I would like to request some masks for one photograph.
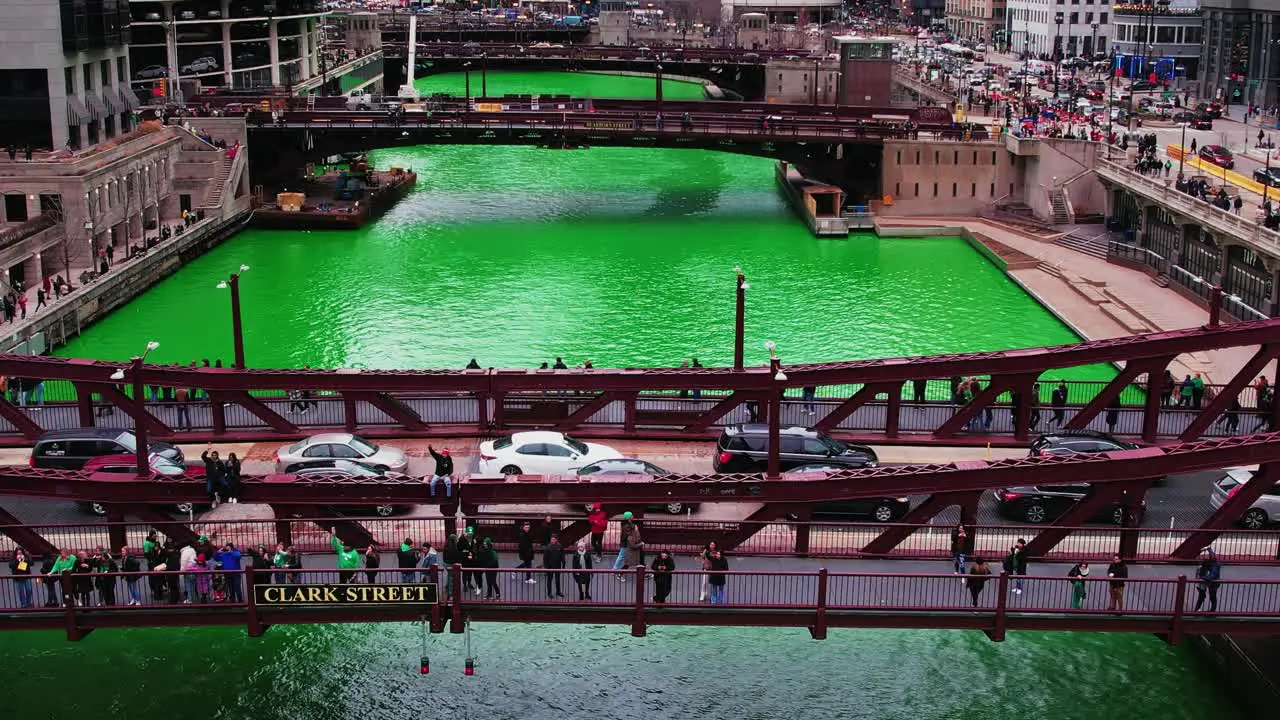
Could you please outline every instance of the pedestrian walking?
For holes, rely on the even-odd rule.
[[[339,583],[346,584],[354,582],[357,570],[361,567],[360,553],[349,544],[341,541],[336,534],[336,531],[331,531],[330,544],[337,557],[337,563]]]
[[[1060,426],[1065,422],[1065,409],[1068,398],[1068,389],[1064,381],[1060,380],[1059,385],[1055,387],[1051,395],[1052,417],[1049,424]]]
[[[802,388],[802,399],[803,405],[802,409],[805,414],[812,415],[816,414],[814,402],[816,398],[816,386],[806,386]],[[25,310],[24,315],[25,318]]]
[[[1029,400],[1030,410],[1030,417],[1029,428],[1032,432],[1036,430],[1041,420],[1040,406],[1041,398],[1040,394],[1041,390],[1039,383],[1034,383]]]
[[[963,523],[959,523],[952,531],[951,536],[951,552],[953,563],[954,574],[961,575],[965,574],[965,562],[966,550],[968,539],[967,533]]]
[[[1202,404],[1205,393],[1205,383],[1201,373],[1196,372],[1191,380],[1191,391],[1192,407],[1195,409],[1200,409]]]
[[[912,381],[913,387],[913,402],[921,406],[917,409],[924,411],[923,405],[927,402],[926,395],[928,379],[917,379]]]
[[[1087,581],[1090,571],[1089,566],[1087,562],[1082,561],[1071,568],[1068,574],[1071,584],[1071,609],[1081,609],[1087,596]]]
[[[1233,202],[1233,208],[1234,212],[1237,216],[1241,215],[1243,204],[1241,197],[1237,195]]]
[[[1239,415],[1242,408],[1238,395],[1232,398],[1227,409],[1218,424],[1225,425],[1227,434],[1233,435],[1238,432],[1239,424]]]
[[[486,537],[482,542],[477,553],[477,566],[484,568],[485,590],[485,600],[498,600],[502,598],[498,582],[498,569],[500,565],[499,557],[491,538]]]
[[[726,598],[727,572],[729,568],[727,559],[721,551],[717,549],[711,554],[709,567],[708,580],[711,604],[716,605],[725,604]]]
[[[1167,407],[1172,405],[1172,396],[1177,383],[1175,378],[1170,370],[1166,369],[1164,372],[1164,379],[1161,389],[1161,407]]]
[[[609,520],[607,513],[603,511],[601,503],[596,502],[588,513],[587,517],[591,530],[590,534],[591,546],[597,562],[602,561],[603,553],[603,539],[607,529]]]
[[[363,557],[366,579],[368,584],[376,584],[378,581],[378,577],[380,566],[380,555],[374,545],[369,545],[366,549]]]
[[[27,307],[28,301],[24,292],[23,294],[18,294],[16,300],[20,314],[20,319],[26,319]]]
[[[644,565],[643,546],[644,544],[641,535],[640,527],[638,522],[632,522],[628,531],[627,551],[625,563],[625,567],[629,568],[633,568]]]
[[[1179,399],[1177,405],[1178,408],[1191,407],[1193,394],[1193,385],[1191,375],[1187,374],[1179,386]]]
[[[631,528],[634,524],[632,519],[634,515],[629,511],[623,512],[620,534],[620,543],[618,552],[613,565],[614,571],[621,571],[627,559],[627,544],[629,540]],[[619,582],[625,582],[626,580],[624,573],[618,572],[616,576]]]
[[[47,307],[47,293],[42,287],[37,290],[37,304],[35,310],[38,310],[43,307]]]
[[[991,575],[991,570],[983,558],[975,556],[969,570],[966,580],[966,585],[971,597],[973,607],[978,607],[979,599],[987,581]]]
[[[590,590],[592,576],[590,572],[593,568],[593,558],[587,551],[586,545],[583,541],[579,540],[572,558],[573,577],[578,589],[580,601],[591,600]]]
[[[446,497],[451,497],[451,488],[454,465],[448,449],[437,452],[429,445],[429,453],[435,461],[435,470],[431,478],[429,487],[431,496],[435,497],[437,483],[443,482]]]
[[[1012,546],[1002,565],[1003,570],[1010,575],[1015,577],[1013,590],[1013,594],[1023,594],[1023,578],[1027,573],[1027,562],[1025,554],[1025,539],[1018,538],[1016,545]]]
[[[1128,567],[1120,555],[1116,554],[1108,566],[1107,572],[1109,580],[1109,599],[1108,610],[1117,613],[1123,612],[1124,596],[1124,591],[1129,572]]]
[[[565,556],[563,548],[559,543],[558,536],[553,535],[543,552],[543,568],[547,570],[546,576],[547,598],[559,597],[563,598],[561,587],[561,575],[559,571],[565,568]]]
[[[654,574],[655,589],[654,602],[658,604],[664,604],[671,593],[673,580],[673,574],[676,569],[676,563],[668,551],[663,550],[654,558],[651,568]]]
[[[15,550],[13,558],[9,561],[9,574],[14,576],[14,583],[16,587],[20,608],[32,608],[33,600],[31,559],[24,548],[19,547]]]
[[[1195,611],[1200,611],[1206,598],[1209,600],[1209,613],[1217,612],[1217,594],[1221,579],[1221,565],[1216,556],[1215,551],[1211,548],[1205,548],[1205,554],[1196,570],[1195,576],[1197,581],[1197,599]]]
[[[517,545],[517,553],[520,563],[515,567],[526,569],[525,578],[525,584],[536,584],[531,571],[535,555],[534,542],[530,523],[525,521],[518,530]]]
[[[1114,433],[1119,417],[1119,413],[1122,407],[1119,393],[1108,402],[1105,417],[1105,421],[1108,427],[1109,432]]]

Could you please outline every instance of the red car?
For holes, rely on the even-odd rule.
[[[114,454],[93,457],[84,464],[83,471],[90,472],[120,474],[136,472],[136,456],[132,454]],[[154,453],[149,457],[151,470],[157,474],[171,477],[184,475],[190,477],[203,477],[205,473],[203,465],[191,467]],[[101,516],[106,515],[106,507],[101,503],[86,501],[78,501],[78,505],[87,512]],[[198,509],[191,503],[180,503],[171,507],[180,513],[186,514]]]
[[[1199,151],[1198,156],[1200,160],[1213,164],[1226,169],[1232,169],[1234,166],[1234,158],[1232,152],[1222,146],[1214,145],[1205,145]]]

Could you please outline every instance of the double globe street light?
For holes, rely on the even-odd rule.
[[[134,424],[136,468],[136,475],[141,478],[150,476],[149,453],[149,443],[147,437],[146,409],[144,401],[145,382],[143,376],[143,369],[146,357],[159,346],[159,342],[149,340],[142,355],[131,358],[130,372],[133,388],[134,413],[132,413]],[[120,382],[126,379],[125,368],[118,368],[109,376],[112,381]]]

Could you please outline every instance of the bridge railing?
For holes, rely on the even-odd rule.
[[[222,571],[194,567],[185,572],[67,572],[53,579],[19,574],[0,575],[0,605],[11,620],[26,615],[70,615],[83,619],[125,613],[135,616],[138,625],[148,625],[146,608],[190,614],[184,624],[226,623],[213,614],[220,610],[251,610],[330,607],[332,621],[365,622],[369,617],[343,611],[343,603],[319,600],[273,603],[258,602],[253,587],[276,586],[284,599],[295,586],[343,586],[334,591],[373,599],[381,586],[422,582],[437,585],[437,603],[417,604],[419,614],[436,605],[457,606],[462,613],[488,608],[672,608],[704,608],[732,611],[793,610],[889,613],[996,613],[1009,616],[1049,615],[1059,617],[1107,614],[1170,619],[1205,616],[1273,620],[1280,616],[1280,581],[1223,579],[1206,585],[1184,575],[1163,577],[1130,577],[1119,582],[1106,576],[1106,566],[1097,566],[1084,578],[1038,574],[1004,576],[997,567],[988,575],[886,573],[796,572],[684,569],[664,574],[642,566],[616,571],[605,569],[505,569],[453,567],[406,573],[398,569],[285,569]],[[272,619],[288,623],[287,613]]]
[[[951,523],[918,523],[750,521],[718,521],[654,514],[640,518],[647,558],[662,549],[677,554],[699,554],[712,540],[735,555],[951,561]],[[340,536],[363,548],[372,545],[385,552],[394,550],[406,538],[442,549],[449,531],[444,518],[325,517],[229,521],[199,521],[197,531],[219,542],[231,542],[248,554],[261,546],[271,555],[280,543],[308,555],[330,555],[330,528],[338,524]],[[966,555],[999,562],[1019,538],[1033,543],[1043,532],[1069,532],[1036,560],[1052,561],[1107,560],[1120,549],[1123,535],[1135,535],[1137,552],[1128,559],[1144,562],[1168,562],[1174,549],[1199,533],[1196,528],[1123,527],[1104,524],[1078,526],[981,523],[967,526]],[[78,552],[126,546],[138,551],[152,531],[181,543],[193,527],[187,521],[166,522],[0,525],[0,558],[12,558],[22,532],[37,533],[57,548]],[[1280,564],[1280,530],[1225,529],[1211,546],[1224,561],[1254,565]],[[512,562],[521,523],[530,522],[537,537],[544,537],[543,515],[483,515],[464,518],[478,538],[492,538],[503,562]],[[572,525],[584,516],[554,516],[555,530],[565,548],[587,537],[585,528]],[[905,540],[885,552],[873,546],[888,530],[906,530]],[[614,521],[601,541],[604,552],[614,555],[619,547],[619,525]]]

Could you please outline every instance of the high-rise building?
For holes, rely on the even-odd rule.
[[[112,138],[128,129],[131,111],[138,103],[127,90],[129,23],[127,0],[5,0],[0,3],[0,121],[4,128],[0,144],[52,149],[75,148]]]
[[[176,81],[189,87],[196,80],[200,85],[238,89],[293,85],[318,73],[322,17],[329,11],[321,0],[129,0],[133,34],[130,49],[133,86],[142,94],[157,95],[162,88],[173,98],[179,89],[173,86]]]
[[[1200,67],[1200,90],[1202,96],[1237,104],[1255,103],[1267,106],[1280,102],[1280,4],[1274,0],[1202,0],[1203,22],[1203,40]]]
[[[1027,52],[1033,56],[1046,58],[1088,56],[1107,52],[1112,34],[1112,10],[1110,0],[1007,0],[1007,29],[1011,51],[1017,53]]]

